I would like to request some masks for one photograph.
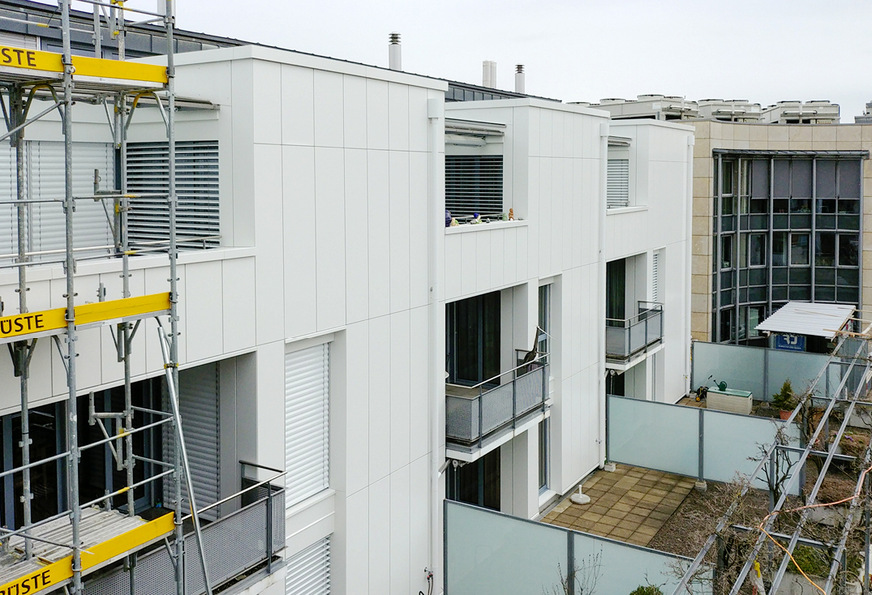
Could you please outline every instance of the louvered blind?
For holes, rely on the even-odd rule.
[[[328,409],[329,405],[329,348],[327,343],[299,351],[287,353],[285,357],[285,446],[286,476],[286,503],[289,507],[329,487]]]
[[[15,170],[15,159],[14,152],[8,142],[0,142],[0,196],[4,202],[17,199],[17,188]],[[17,253],[17,209],[14,205],[2,204],[0,208],[0,255],[8,255]],[[1,262],[10,262],[11,258],[7,256]]]
[[[495,215],[503,212],[503,155],[445,155],[445,194],[446,208],[455,217],[472,216],[475,212],[484,215]]]
[[[286,576],[286,595],[330,595],[330,573],[331,569],[330,548],[330,537],[328,536],[292,557],[288,562]]]
[[[629,206],[629,159],[608,159],[607,182],[607,208],[617,208]]]
[[[218,141],[176,141],[176,191],[178,198],[176,230],[179,247],[191,249],[219,246],[219,196]],[[169,237],[169,209],[166,197],[168,190],[168,143],[164,142],[128,143],[127,148],[127,186],[130,193],[149,193],[163,195],[154,197],[145,197],[131,200],[131,209],[128,219],[128,234],[132,246],[140,246],[156,242],[165,242]]]
[[[190,473],[198,510],[219,500],[219,473],[220,467],[219,444],[219,412],[218,367],[214,363],[179,371],[179,408],[190,469]],[[165,426],[165,461],[173,461],[174,452],[173,429],[169,426]],[[183,510],[190,509],[186,485],[182,483]],[[202,518],[214,520],[218,515],[217,507],[203,513]],[[172,490],[172,481],[165,481],[165,490]],[[166,501],[171,501],[171,491],[165,492]]]
[[[660,297],[660,251],[658,250],[653,252],[652,261],[652,301],[660,303],[661,302]]]
[[[63,143],[54,141],[33,141],[27,143],[28,194],[31,199],[62,201],[65,194],[65,155]],[[115,163],[113,146],[108,143],[73,143],[72,170],[74,196],[90,196],[94,194],[94,173],[96,169],[101,180],[100,190],[111,190],[115,185]],[[103,200],[79,199],[75,201],[75,211],[73,217],[73,245],[77,248],[95,248],[96,252],[108,253],[112,251],[113,239]],[[65,216],[61,202],[37,203],[32,205],[30,248],[34,251],[64,250],[66,241],[65,230]],[[52,254],[35,258],[46,260],[60,260],[60,254]],[[106,206],[110,215],[114,209],[110,200]]]

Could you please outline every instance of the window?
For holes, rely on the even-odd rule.
[[[549,335],[551,328],[551,284],[539,286],[538,305],[538,309],[537,350],[539,355],[550,353],[550,339]],[[547,355],[540,361],[547,364],[548,358]]]
[[[793,266],[804,266],[809,265],[809,234],[805,233],[790,233],[791,242],[790,251],[790,264]]]
[[[500,292],[494,292],[487,294],[473,297],[446,305],[446,350],[448,357],[448,382],[456,384],[473,385],[498,376],[500,372]]]
[[[733,340],[733,334],[735,329],[734,312],[733,308],[728,308],[721,311],[720,316],[720,329],[719,342],[728,342]]]
[[[445,155],[445,178],[446,208],[455,217],[470,217],[477,213],[483,215],[500,215],[503,210],[503,155]]]
[[[839,234],[839,257],[838,264],[840,267],[847,266],[858,266],[858,249],[859,239],[857,235],[853,234]]]
[[[815,266],[834,266],[836,258],[836,234],[832,232],[819,232],[816,234],[815,253]]]
[[[285,358],[285,449],[286,475],[286,506],[290,507],[329,487],[329,343],[286,353]]]
[[[539,466],[538,471],[539,475],[538,480],[540,494],[547,490],[549,486],[549,419],[544,419],[539,423],[538,430],[538,458]]]
[[[773,235],[772,262],[773,266],[786,266],[788,261],[788,255],[787,232],[774,232]]]
[[[721,237],[721,269],[728,269],[733,267],[733,235],[725,235]]]
[[[613,157],[612,149],[610,146],[607,170],[607,208],[611,209],[616,208],[628,207],[630,203],[629,194],[629,155],[627,150],[627,156]]]
[[[330,536],[322,539],[290,558],[287,563],[285,590],[286,595],[329,595],[331,587],[331,544]]]
[[[218,146],[218,141],[176,141],[176,190],[178,201],[176,220],[177,240],[181,248],[202,248],[215,247],[220,244]],[[157,194],[131,200],[131,209],[128,219],[128,232],[131,245],[165,245],[169,237],[169,208],[166,201],[168,189],[168,144],[164,142],[129,143],[127,147],[127,183],[130,193]]]
[[[748,242],[749,266],[766,266],[766,234],[759,233],[761,234],[750,234],[748,237]]]

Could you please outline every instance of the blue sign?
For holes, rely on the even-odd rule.
[[[802,335],[784,334],[775,334],[775,349],[794,351],[806,351],[806,337]]]

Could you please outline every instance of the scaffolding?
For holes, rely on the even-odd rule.
[[[83,592],[83,574],[163,539],[170,549],[169,534],[174,534],[173,566],[177,593],[185,593],[183,521],[191,521],[198,539],[200,566],[206,593],[212,593],[187,460],[178,408],[179,330],[177,261],[178,257],[175,135],[174,42],[173,1],[166,0],[162,13],[128,7],[123,0],[83,0],[93,7],[93,57],[73,55],[70,38],[83,32],[70,23],[71,0],[58,0],[60,22],[43,25],[59,28],[64,50],[59,54],[22,48],[0,47],[0,103],[7,129],[0,139],[9,141],[15,154],[15,197],[0,203],[14,206],[17,218],[17,250],[1,268],[17,269],[18,314],[5,316],[0,302],[0,343],[6,343],[20,384],[21,465],[0,472],[0,480],[21,477],[22,520],[19,528],[1,528],[0,587],[5,592],[34,592],[62,587],[77,595]],[[88,407],[88,423],[99,428],[104,439],[81,446],[78,434],[77,340],[80,329],[108,324],[123,371],[124,404],[120,411],[98,411],[91,392]],[[32,357],[39,339],[51,337],[64,365],[67,389],[65,450],[50,457],[32,461],[29,383]],[[82,196],[73,192],[73,107],[77,102],[104,106],[119,170],[111,190],[101,189],[99,172],[94,173],[94,193]],[[166,131],[168,165],[166,193],[128,193],[126,165],[127,132],[134,114],[145,98],[159,109]],[[63,197],[28,199],[24,139],[27,127],[58,111],[63,135],[64,173]],[[147,411],[133,404],[130,360],[135,336],[146,319],[157,319],[171,411]],[[76,305],[76,265],[95,257],[121,259],[122,299],[104,301],[104,288],[97,304]],[[125,485],[99,498],[80,502],[79,463],[83,450],[108,447],[118,470],[125,471]],[[66,463],[66,510],[37,522],[33,522],[31,472],[38,465]],[[131,201],[140,198],[165,200],[168,210],[168,240],[132,247],[127,228]],[[47,263],[62,264],[65,278],[65,307],[31,313],[28,302],[29,270]],[[166,252],[169,260],[169,285],[167,293],[133,297],[130,285],[130,257],[141,252]],[[137,482],[133,467],[146,459],[134,451],[134,437],[141,432],[171,425],[174,437],[173,462],[149,461],[163,470]],[[65,241],[63,250],[32,250],[27,240],[33,204],[63,208]],[[162,27],[166,50],[166,67],[125,61],[125,30],[144,25]],[[84,200],[101,203],[113,241],[110,245],[80,247],[74,244],[74,211]],[[149,521],[136,517],[134,490],[164,478],[173,480],[175,512]],[[117,58],[104,58],[103,35],[115,42]],[[158,420],[135,428],[134,415],[139,410]],[[191,514],[183,510],[182,483],[184,477]],[[31,115],[35,100],[50,102],[49,106]],[[113,511],[112,501],[122,496],[127,504]],[[161,315],[169,315],[168,329],[160,324]]]

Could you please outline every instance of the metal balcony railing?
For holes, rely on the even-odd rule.
[[[662,303],[639,301],[638,306],[638,313],[630,319],[606,319],[606,355],[608,359],[625,361],[648,347],[658,343],[662,340],[663,332],[663,318]]]
[[[241,491],[200,510],[198,515],[211,508],[223,508],[229,505],[236,509],[203,526],[202,535],[212,589],[218,588],[235,578],[262,567],[271,573],[274,557],[285,547],[284,488],[284,472],[240,460],[243,473]],[[120,565],[85,582],[85,595],[98,595],[104,593],[130,593],[134,584],[136,593],[175,593],[174,564],[168,547],[159,547],[138,556],[135,565]],[[206,591],[199,559],[199,543],[192,532],[185,535],[184,573],[187,594],[200,595]],[[263,472],[275,473],[268,479],[260,481],[246,477],[246,468],[256,477]]]
[[[546,406],[549,365],[543,362],[545,355],[541,355],[530,363],[523,364],[471,387],[446,384],[446,440],[468,446],[481,445],[483,440],[505,428],[514,428],[519,419],[537,409],[544,411]],[[507,381],[497,386],[493,384],[503,381],[506,376]]]

